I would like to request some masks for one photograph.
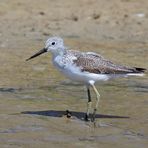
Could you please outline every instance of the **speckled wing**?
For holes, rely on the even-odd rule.
[[[80,67],[81,71],[90,72],[90,73],[103,74],[122,74],[135,73],[139,73],[143,72],[144,69],[142,68],[132,68],[125,66],[117,65],[110,61],[104,58],[100,55],[95,53],[89,52],[88,53],[84,53],[76,55],[74,55],[78,58],[74,60],[73,61],[75,65],[76,63],[76,66]]]

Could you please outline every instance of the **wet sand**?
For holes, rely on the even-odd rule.
[[[147,1],[143,0],[139,2],[126,0],[114,1],[97,1],[93,0],[79,1],[58,1],[39,0],[31,2],[28,0],[24,1],[18,0],[11,1],[10,0],[0,1],[0,16],[1,20],[0,27],[0,78],[1,76],[0,85],[0,147],[12,147],[10,148],[25,147],[61,147],[65,148],[72,147],[97,147],[103,148],[112,147],[122,147],[137,148],[141,147],[146,148],[148,145],[148,121],[147,114],[148,110],[147,106],[148,102],[148,76],[141,77],[123,78],[96,85],[101,95],[101,99],[97,119],[96,128],[90,123],[84,122],[83,117],[86,110],[86,103],[87,101],[84,86],[70,81],[60,74],[51,64],[51,57],[50,53],[28,62],[24,60],[44,46],[44,42],[49,36],[56,35],[63,37],[67,46],[76,49],[83,51],[94,51],[99,53],[115,62],[131,66],[143,67],[148,68],[147,58],[148,52],[148,29],[147,25],[148,21]],[[68,119],[63,115],[68,108],[72,113],[72,118]]]

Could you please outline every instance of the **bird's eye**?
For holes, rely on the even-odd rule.
[[[53,45],[55,45],[55,42],[50,43]]]

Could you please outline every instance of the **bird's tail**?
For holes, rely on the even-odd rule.
[[[131,72],[126,75],[133,76],[144,76],[144,74],[147,69],[143,68],[134,67],[132,70],[132,72]]]
[[[147,70],[144,68],[140,68],[134,67],[136,73],[143,73]]]

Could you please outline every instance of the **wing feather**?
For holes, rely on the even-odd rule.
[[[73,61],[76,65],[80,67],[81,71],[84,71],[92,73],[101,74],[121,74],[132,73],[136,72],[136,69],[134,68],[128,68],[130,67],[114,64],[114,63],[110,61],[105,59],[105,58],[98,54],[90,53],[82,53],[77,55],[77,59]]]

